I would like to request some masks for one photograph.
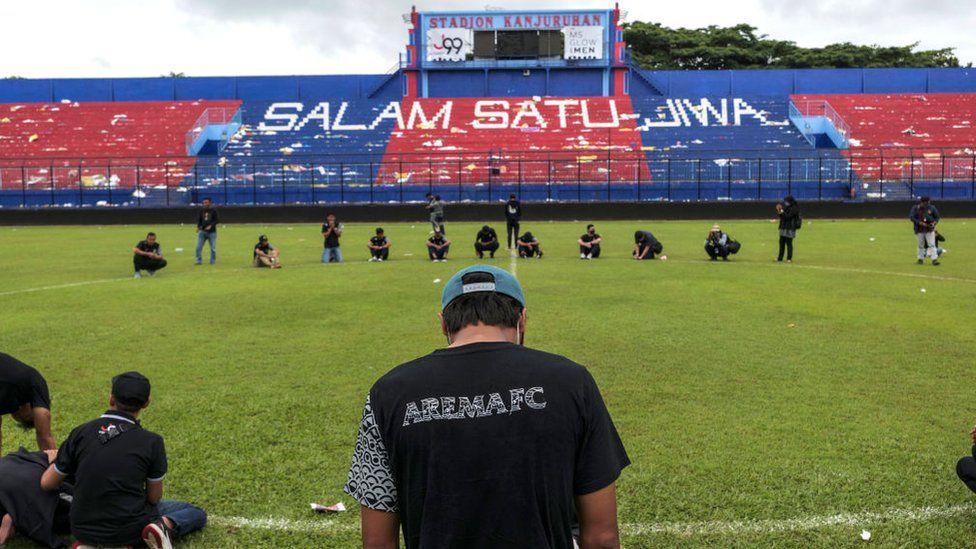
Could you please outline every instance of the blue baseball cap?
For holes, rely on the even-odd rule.
[[[495,292],[511,297],[525,307],[525,300],[522,288],[515,276],[503,269],[493,266],[480,264],[471,266],[461,270],[451,277],[445,285],[442,295],[442,310],[446,308],[451,302],[462,295],[478,292]],[[483,273],[491,276],[485,277],[490,280],[464,283],[463,279],[468,275],[473,273]]]

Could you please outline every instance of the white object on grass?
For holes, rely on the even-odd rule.
[[[180,247],[174,248],[174,251],[177,252],[183,252],[184,250],[184,248]]]
[[[441,279],[439,278],[437,278],[433,280],[433,283],[440,283],[441,281]]]
[[[872,241],[872,242],[876,240],[875,237],[870,237],[869,240]]]
[[[870,541],[871,537],[871,532],[863,529],[860,535],[862,540],[865,541]]]
[[[660,256],[660,260],[665,261],[669,258],[665,255],[661,255],[663,256]]]
[[[345,512],[346,510],[344,503],[340,502],[330,506],[326,506],[316,503],[312,503],[310,504],[312,511],[320,513],[333,512]]]
[[[922,288],[920,289],[921,293],[926,293],[927,290],[924,288]]]

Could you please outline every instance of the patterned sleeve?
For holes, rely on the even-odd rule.
[[[367,396],[355,451],[344,490],[362,505],[371,509],[392,513],[398,511],[397,492],[390,465],[389,458],[373,414],[369,395]]]

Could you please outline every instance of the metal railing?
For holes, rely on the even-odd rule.
[[[525,156],[440,157],[403,155],[397,158],[306,157],[233,159],[225,162],[204,162],[189,157],[69,161],[36,159],[29,162],[0,161],[0,207],[122,207],[177,206],[198,202],[207,195],[224,204],[259,205],[273,204],[396,203],[421,201],[431,191],[450,201],[487,202],[506,199],[513,192],[527,201],[603,202],[776,200],[789,193],[802,200],[896,200],[927,194],[940,199],[976,199],[976,156],[858,156],[852,159],[839,156],[782,157],[666,157],[637,154],[591,154],[583,153]]]
[[[191,130],[188,131],[185,136],[185,146],[187,151],[191,150],[193,146],[204,132],[209,125],[216,124],[225,125],[236,121],[239,123],[241,119],[240,109],[220,107],[211,107],[205,109],[194,123]]]
[[[796,111],[802,116],[807,117],[824,117],[833,125],[845,140],[851,138],[851,129],[849,125],[826,100],[817,100],[795,101],[790,100],[790,106],[791,110],[795,107]]]

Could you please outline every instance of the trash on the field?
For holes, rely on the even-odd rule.
[[[314,502],[310,504],[312,511],[318,513],[341,512],[346,512],[346,507],[341,501],[333,505],[325,506]]]
[[[920,291],[922,293],[926,293],[927,290],[925,288],[921,288]]]
[[[288,227],[287,230],[292,231],[293,229],[292,227]]]
[[[405,258],[406,257],[410,257],[414,255],[411,253],[404,253]]]
[[[790,323],[786,326],[789,328],[795,328],[796,326],[796,324],[794,323]]]
[[[184,250],[184,248],[180,247],[174,248],[174,251],[177,252],[183,252]]]
[[[871,537],[871,532],[866,530],[862,530],[861,535],[861,539],[864,541],[870,541]]]
[[[876,240],[875,237],[871,237],[870,236],[869,241],[873,241],[872,242]]]
[[[433,283],[436,284],[441,282],[441,279],[439,278],[437,278],[433,280]]]
[[[665,255],[661,255],[663,256],[660,256],[660,260],[665,261],[669,258]]]

